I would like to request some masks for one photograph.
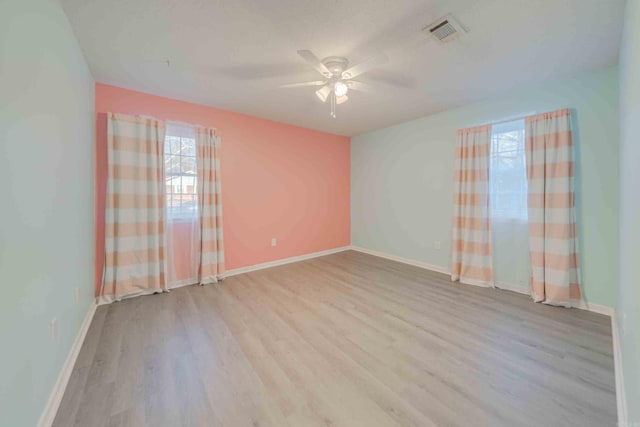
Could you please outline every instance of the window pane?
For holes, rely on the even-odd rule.
[[[196,161],[195,157],[182,157],[181,162],[182,173],[195,175],[196,173]]]
[[[167,209],[167,214],[170,219],[187,220],[197,218],[197,182],[195,148],[195,135],[193,129],[182,125],[168,124],[167,129],[165,151],[165,162]]]
[[[180,151],[180,138],[168,135],[166,137],[166,144],[167,142],[170,148],[170,153],[174,154],[178,154]]]
[[[492,216],[498,218],[527,220],[527,207],[526,203],[527,193],[526,166],[524,144],[524,120],[493,125],[490,161],[490,180],[489,185],[491,209]]]
[[[166,175],[179,174],[180,172],[180,157],[178,156],[169,155],[165,155],[165,171]]]
[[[195,139],[190,139],[184,138],[182,139],[183,145],[183,155],[195,157],[196,153],[195,152]]]

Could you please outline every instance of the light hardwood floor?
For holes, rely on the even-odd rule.
[[[352,426],[616,426],[616,408],[610,318],[585,311],[534,304],[528,297],[509,292],[451,283],[445,275],[356,252],[351,251],[232,277],[217,285],[184,287],[165,294],[136,298],[98,308],[75,367],[55,421],[54,426],[310,426],[329,425]]]

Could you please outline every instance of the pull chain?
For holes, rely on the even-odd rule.
[[[336,96],[334,92],[335,91],[332,91],[330,97],[331,95],[331,114],[330,112],[331,117],[336,118]]]

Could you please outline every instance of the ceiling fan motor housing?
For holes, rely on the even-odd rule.
[[[349,62],[345,57],[340,57],[330,56],[321,61],[332,74],[332,76],[325,76],[328,77],[332,77],[341,78],[343,73],[348,67]]]

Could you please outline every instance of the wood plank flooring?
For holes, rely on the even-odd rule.
[[[616,426],[616,408],[610,318],[585,311],[534,304],[528,297],[509,292],[450,283],[448,276],[352,251],[231,277],[216,285],[184,287],[165,294],[136,298],[98,308],[75,367],[55,421],[54,426],[327,426]]]

